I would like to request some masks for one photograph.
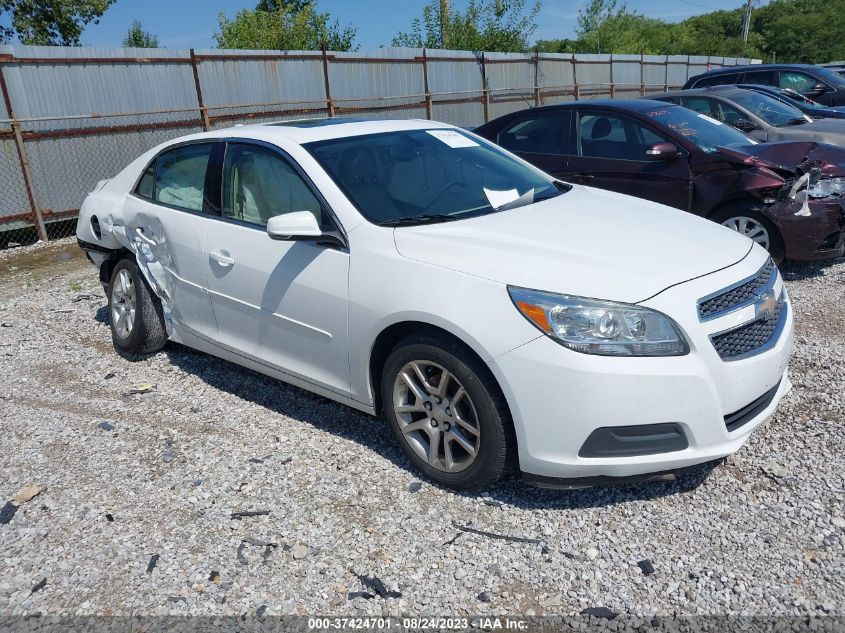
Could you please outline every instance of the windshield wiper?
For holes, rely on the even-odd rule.
[[[446,214],[424,214],[426,215],[413,216],[401,218],[386,220],[378,223],[379,226],[393,227],[400,226],[409,226],[418,225],[441,222],[453,221],[458,219],[462,216]]]

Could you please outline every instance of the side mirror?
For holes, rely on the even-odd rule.
[[[815,95],[823,94],[829,91],[828,87],[825,83],[821,82],[817,82],[808,90],[806,94]]]
[[[676,158],[679,153],[679,149],[674,143],[668,142],[662,142],[651,145],[645,150],[645,156],[646,160],[657,161],[670,161]]]
[[[745,118],[738,118],[730,122],[731,126],[743,132],[748,133],[752,132],[758,129],[756,124],[750,120]]]
[[[275,216],[270,218],[267,223],[267,233],[271,239],[278,240],[295,240],[320,238],[323,234],[313,213],[306,211],[298,211]]]

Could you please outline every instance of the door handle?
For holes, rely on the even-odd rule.
[[[235,259],[221,252],[212,251],[208,254],[210,258],[221,266],[225,267],[233,265],[235,263]]]
[[[158,242],[146,236],[142,227],[136,227],[135,232],[138,238],[144,243],[150,246],[158,246]]]

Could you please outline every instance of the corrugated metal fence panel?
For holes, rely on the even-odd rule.
[[[4,63],[4,70],[13,108],[18,118],[63,117],[83,115],[105,115],[196,108],[197,101],[188,52],[162,49],[115,49],[33,46],[15,46],[15,57],[44,60],[36,63]],[[111,63],[62,63],[61,58],[128,58],[183,58],[185,63],[141,62]],[[28,130],[66,129],[79,126],[76,122],[57,120],[26,123],[23,127]],[[87,119],[85,126],[121,125],[129,122],[125,116]],[[187,113],[155,114],[155,120],[160,122],[184,119]]]
[[[332,53],[336,59],[329,65],[329,77],[332,97],[339,111],[354,115],[367,110],[367,115],[376,118],[425,118],[424,91],[424,78],[421,49],[383,48],[378,50],[351,53],[345,52]],[[371,61],[359,60],[361,58],[370,58]]]
[[[644,57],[643,73],[643,77],[645,85],[645,94],[647,94],[664,91],[667,80],[667,56],[648,55]]]
[[[610,72],[609,56],[596,54],[576,54],[576,76],[581,98],[609,97],[609,89],[611,81]]]
[[[612,81],[614,85],[614,92],[615,96],[623,98],[633,98],[639,96],[643,77],[641,70],[641,57],[638,55],[619,55],[612,55],[609,61],[611,65],[612,74]]]
[[[534,77],[535,73],[534,54],[508,53],[485,53],[485,69],[488,88],[491,92],[491,100],[488,110],[490,119],[531,106],[534,102]]]
[[[541,89],[541,105],[548,105],[573,100],[575,96],[571,92],[574,88],[575,81],[574,72],[573,56],[569,54],[551,53],[543,53],[540,57],[538,72],[538,84]]]
[[[427,63],[429,80],[429,89],[433,96],[432,119],[466,127],[478,126],[483,123],[483,107],[480,100],[483,91],[480,56],[470,51],[462,51],[428,50],[427,54],[429,58]],[[447,58],[449,61],[437,61],[437,58]],[[437,103],[445,100],[449,103]]]
[[[211,118],[217,120],[214,127],[227,127],[240,120],[247,121],[246,113],[254,114],[248,121],[274,120],[326,115],[325,86],[321,51],[237,51],[237,55],[247,59],[231,59],[232,52],[215,49],[195,50],[204,103]]]
[[[687,79],[697,73],[689,73],[687,66],[688,57],[684,55],[671,55],[667,57],[667,75],[668,83],[670,88],[677,88],[683,85]]]

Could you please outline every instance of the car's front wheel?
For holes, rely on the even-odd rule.
[[[161,304],[155,296],[133,260],[126,258],[119,261],[113,269],[108,290],[110,325],[114,345],[121,351],[138,354],[149,354],[159,350],[166,344],[167,336]]]
[[[781,235],[775,226],[759,212],[751,210],[723,210],[713,215],[713,220],[748,237],[769,251],[775,261],[781,261],[784,256],[784,245]]]
[[[510,417],[502,394],[488,368],[466,348],[447,337],[432,334],[412,336],[399,343],[388,356],[382,375],[381,393],[385,414],[401,447],[413,464],[433,480],[455,489],[476,489],[488,486],[506,473],[515,455],[516,449]]]

